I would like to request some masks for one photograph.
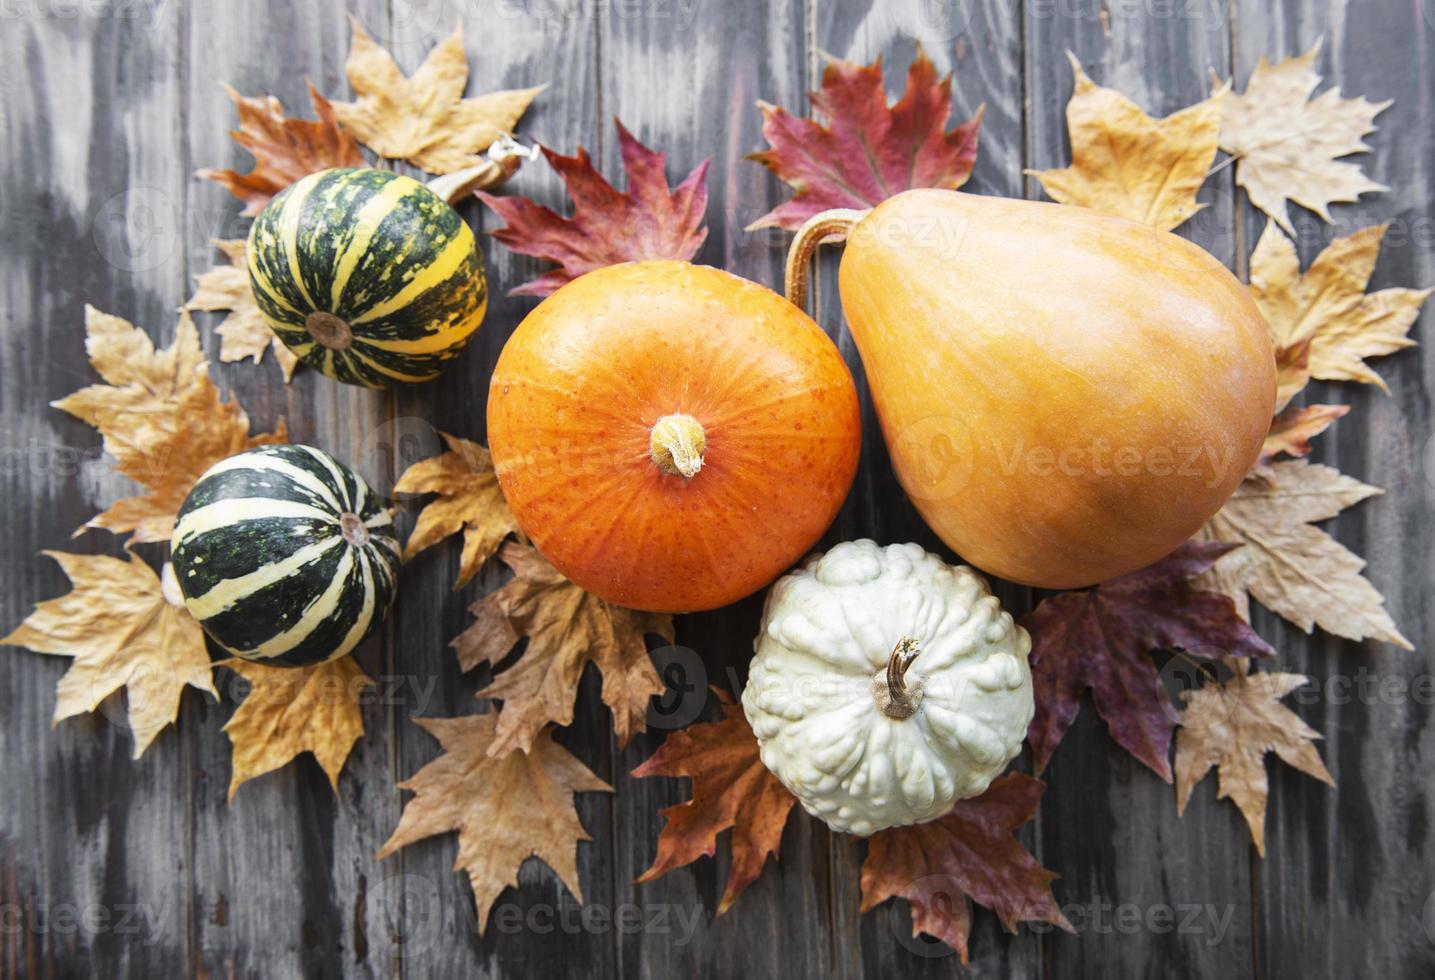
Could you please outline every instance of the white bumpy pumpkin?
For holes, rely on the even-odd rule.
[[[881,546],[869,540],[842,543],[777,582],[769,594],[742,703],[760,746],[762,761],[811,813],[837,830],[866,836],[884,828],[928,821],[946,814],[957,800],[981,794],[1019,751],[1034,712],[1028,656],[1031,638],[1001,607],[980,576],[966,566],[951,566],[913,544]]]

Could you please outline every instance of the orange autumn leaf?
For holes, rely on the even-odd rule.
[[[1310,440],[1330,427],[1335,421],[1348,413],[1350,405],[1319,405],[1290,406],[1275,416],[1257,462],[1257,471],[1264,471],[1271,462],[1281,455],[1296,458],[1308,456],[1312,450]]]
[[[771,148],[750,156],[796,190],[795,196],[748,226],[748,231],[773,226],[794,230],[819,212],[837,208],[866,209],[908,188],[956,189],[966,183],[974,167],[983,110],[949,131],[945,129],[952,107],[952,75],[939,79],[935,68],[919,44],[901,98],[889,107],[885,93],[881,58],[866,66],[833,58],[823,71],[820,90],[808,94],[813,106],[826,120],[825,125],[760,101],[764,134]]]
[[[455,718],[414,718],[415,722],[439,740],[443,754],[398,786],[417,794],[405,807],[397,828],[375,857],[382,859],[424,838],[456,831],[460,846],[454,870],[466,871],[475,897],[479,931],[481,935],[493,904],[506,887],[517,887],[519,866],[533,856],[550,866],[581,905],[583,898],[577,867],[577,843],[592,840],[580,821],[572,799],[578,792],[612,792],[611,787],[552,739],[550,729],[540,733],[527,753],[509,753],[496,757],[490,750],[497,735],[498,714],[491,713]]]
[[[318,122],[286,117],[281,102],[273,96],[245,97],[228,85],[222,86],[238,108],[239,127],[229,133],[235,141],[255,157],[255,165],[247,175],[231,169],[201,169],[197,175],[220,183],[247,205],[241,213],[246,216],[257,215],[274,195],[307,174],[334,167],[363,166],[365,162],[354,137],[340,125],[329,102],[309,82],[308,89],[318,118]]]
[[[200,348],[198,334],[187,312],[181,315],[173,345],[157,351],[149,336],[128,322],[86,306],[86,348],[91,363],[105,383],[90,385],[52,404],[100,430],[105,451],[115,459],[117,471],[146,487],[147,494],[123,499],[85,524],[120,534],[133,531],[133,543],[167,541],[172,533],[174,517],[194,483],[213,463],[253,446],[286,441],[286,432],[282,422],[274,433],[250,436],[248,416],[236,402],[224,402],[208,374],[208,364]]]
[[[1027,172],[1038,179],[1049,196],[1057,202],[1091,208],[1124,217],[1168,231],[1183,223],[1202,207],[1195,199],[1216,154],[1224,92],[1157,120],[1116,90],[1097,85],[1086,75],[1076,57],[1067,52],[1075,77],[1075,88],[1066,110],[1073,162],[1067,168]]]
[[[249,692],[223,729],[232,743],[232,775],[227,797],[232,801],[241,784],[285,766],[305,751],[314,755],[336,792],[339,776],[354,745],[364,732],[360,701],[363,691],[374,683],[349,655],[336,660],[307,667],[279,667],[237,659],[223,660],[220,665],[236,672],[250,684]]]
[[[930,822],[880,831],[871,838],[861,872],[862,913],[893,897],[905,897],[911,906],[913,937],[925,932],[949,944],[967,963],[971,900],[994,911],[1008,931],[1015,932],[1018,921],[1044,921],[1075,933],[1052,895],[1051,884],[1059,876],[1042,866],[1014,837],[1015,830],[1033,818],[1045,785],[1024,773],[1011,773],[996,780],[981,797],[959,801],[948,815]]]
[[[415,74],[405,77],[390,53],[375,42],[353,17],[351,47],[345,68],[355,101],[333,103],[333,112],[365,145],[384,158],[406,160],[432,174],[447,174],[485,164],[479,154],[504,135],[511,134],[532,100],[545,86],[496,92],[465,99],[469,71],[461,26],[433,48]]]
[[[518,526],[502,494],[487,447],[440,432],[450,450],[436,457],[416,462],[406,469],[395,485],[394,492],[408,494],[438,494],[437,498],[425,506],[405,544],[403,555],[405,561],[449,536],[462,531],[463,544],[456,590],[462,588],[497,551],[504,538],[518,530]]]
[[[135,740],[133,756],[139,758],[163,728],[177,720],[181,696],[186,685],[218,697],[202,630],[185,608],[168,565],[162,580],[145,561],[130,554],[127,560],[106,556],[89,556],[46,551],[59,563],[73,585],[69,594],[40,602],[32,614],[0,643],[22,647],[41,653],[70,657],[73,662],[57,686],[54,722],[93,711],[109,696],[123,687],[127,694],[127,719]]]
[[[664,154],[645,147],[615,118],[621,157],[628,180],[627,192],[620,192],[596,171],[586,150],[580,146],[575,156],[567,157],[541,146],[544,156],[562,180],[575,207],[571,218],[564,218],[552,210],[524,197],[500,197],[480,191],[477,196],[507,223],[492,235],[513,251],[559,263],[559,268],[509,290],[510,295],[545,296],[586,272],[623,262],[647,259],[690,259],[698,253],[709,232],[704,225],[707,201],[706,176],[709,161],[702,161],[674,190],[667,183]]]
[[[1207,684],[1198,689],[1182,693],[1186,704],[1176,742],[1175,768],[1178,816],[1183,814],[1195,786],[1214,766],[1219,776],[1217,799],[1232,798],[1245,818],[1259,855],[1265,854],[1264,824],[1269,792],[1264,756],[1272,752],[1291,766],[1333,787],[1335,783],[1313,744],[1322,736],[1279,702],[1282,698],[1310,681],[1304,675],[1272,672],[1248,673],[1248,664],[1232,664],[1236,675],[1228,682]]]
[[[524,636],[530,642],[518,662],[497,674],[492,684],[477,694],[478,699],[500,699],[505,702],[489,752],[494,755],[530,750],[534,739],[550,721],[564,727],[571,723],[578,685],[586,665],[592,661],[602,673],[602,699],[613,711],[615,735],[624,746],[635,732],[644,730],[648,700],[665,689],[648,655],[644,635],[651,632],[673,642],[674,634],[672,616],[632,610],[607,603],[572,584],[531,546],[509,541],[499,554],[515,573],[514,579],[470,607],[477,621],[451,642],[465,671],[484,663],[497,666]]]
[[[279,340],[259,309],[253,295],[246,264],[246,242],[242,239],[231,240],[215,240],[211,243],[225,256],[226,262],[196,276],[196,291],[181,308],[184,312],[205,311],[225,311],[229,313],[213,331],[220,337],[220,361],[230,363],[248,358],[257,364],[270,348],[288,384],[299,362],[297,356]]]
[[[656,859],[637,881],[648,882],[671,870],[715,853],[718,835],[731,828],[731,870],[717,913],[724,913],[746,887],[758,878],[769,855],[778,856],[783,828],[796,799],[761,762],[757,741],[740,705],[729,703],[720,695],[724,718],[718,722],[698,724],[672,733],[649,759],[632,771],[634,776],[688,777],[692,780],[691,799],[660,811],[666,822],[660,834]]]

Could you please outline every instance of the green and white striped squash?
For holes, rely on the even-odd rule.
[[[347,655],[382,623],[394,597],[399,547],[390,512],[361,478],[323,451],[303,445],[263,445],[220,461],[199,478],[179,512],[171,542],[171,561],[187,608],[214,641],[238,658],[281,666],[307,666]]]
[[[487,295],[483,261],[470,228],[446,202],[413,178],[371,168],[338,168],[307,175],[272,199],[252,226],[247,245],[248,270],[257,305],[279,338],[305,363],[342,382],[379,387],[430,380],[458,355],[485,315]]]

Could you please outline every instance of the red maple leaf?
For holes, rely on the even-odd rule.
[[[222,184],[246,204],[242,215],[257,215],[273,196],[293,182],[311,173],[335,167],[363,166],[365,162],[354,137],[339,124],[329,102],[309,83],[309,93],[319,118],[317,122],[286,117],[281,102],[272,96],[244,97],[228,85],[222,86],[236,104],[240,126],[230,132],[231,138],[255,157],[255,164],[249,174],[241,174],[234,170],[201,169],[196,174]]]
[[[1045,784],[1023,773],[1012,773],[994,781],[982,796],[958,802],[950,813],[934,821],[880,831],[870,839],[867,856],[861,869],[862,913],[892,897],[905,897],[911,905],[913,937],[923,932],[940,939],[957,950],[963,963],[968,962],[969,900],[995,911],[1007,931],[1015,931],[1018,921],[1044,921],[1074,931],[1053,897],[1050,884],[1059,876],[1042,866],[1014,837],[1015,830],[1033,818]]]
[[[1175,650],[1203,659],[1270,655],[1274,650],[1240,618],[1229,596],[1193,589],[1188,583],[1233,548],[1226,543],[1189,541],[1170,556],[1146,568],[1085,591],[1063,593],[1046,599],[1022,621],[1032,637],[1031,663],[1036,709],[1029,736],[1038,773],[1043,769],[1078,713],[1082,690],[1090,688],[1097,711],[1116,742],[1168,782],[1172,779],[1168,752],[1178,715],[1148,654],[1155,649]]]
[[[704,223],[708,196],[705,179],[710,161],[702,161],[674,190],[667,185],[665,155],[643,146],[615,119],[623,165],[628,177],[628,191],[621,193],[596,171],[586,150],[580,146],[575,156],[565,156],[541,146],[544,156],[562,180],[574,205],[573,218],[564,218],[552,210],[524,197],[500,197],[480,191],[477,196],[507,223],[492,235],[515,252],[558,262],[560,268],[508,290],[510,295],[546,296],[586,272],[622,262],[646,259],[692,259],[708,236]]]
[[[833,58],[824,70],[820,91],[808,93],[812,104],[828,121],[827,127],[764,102],[758,102],[764,118],[763,132],[771,148],[749,156],[796,189],[796,195],[750,225],[749,231],[770,226],[796,230],[811,216],[832,208],[867,209],[904,190],[920,187],[956,189],[969,179],[976,155],[982,107],[971,119],[949,131],[944,130],[951,111],[951,74],[941,80],[919,44],[901,99],[889,107],[884,89],[881,58],[868,67]]]
[[[685,776],[692,779],[692,799],[660,811],[666,822],[659,836],[658,852],[653,864],[637,881],[648,882],[673,869],[715,853],[718,834],[731,827],[732,862],[728,881],[717,912],[723,914],[741,892],[759,876],[768,855],[778,855],[783,828],[796,800],[760,761],[758,744],[740,705],[733,704],[720,692],[715,691],[723,702],[723,721],[700,724],[670,734],[657,752],[632,772],[636,776]]]

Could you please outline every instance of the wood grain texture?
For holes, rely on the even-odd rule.
[[[677,646],[654,653],[674,691],[653,709],[650,731],[620,749],[591,670],[562,743],[618,791],[579,797],[578,812],[594,840],[578,851],[588,917],[549,868],[530,860],[481,933],[452,837],[434,838],[375,861],[406,800],[395,784],[435,757],[437,745],[408,719],[477,712],[487,670],[463,676],[446,643],[470,621],[465,607],[508,577],[495,567],[455,594],[456,547],[435,547],[405,567],[396,615],[358,659],[380,682],[336,797],[308,758],[245,786],[228,805],[229,745],[220,729],[242,691],[224,675],[220,704],[187,692],[180,721],[135,764],[120,698],[92,716],[49,726],[62,659],[0,651],[0,976],[532,976],[1430,976],[1435,963],[1435,862],[1430,845],[1430,718],[1432,623],[1435,474],[1428,346],[1380,362],[1394,394],[1317,383],[1308,397],[1352,402],[1353,412],[1319,442],[1316,458],[1389,490],[1327,525],[1340,541],[1373,561],[1370,573],[1417,652],[1308,636],[1261,612],[1256,625],[1281,651],[1281,664],[1318,680],[1291,703],[1320,732],[1336,791],[1272,762],[1267,859],[1256,859],[1238,815],[1207,780],[1178,820],[1171,788],[1118,752],[1088,708],[1052,760],[1042,811],[1021,837],[1049,868],[1078,935],[1029,928],[1009,937],[985,910],[975,913],[970,972],[943,946],[913,937],[902,901],[859,917],[861,844],[795,812],[776,863],[724,917],[714,916],[728,871],[726,854],[636,886],[654,856],[661,809],[685,797],[680,781],[629,777],[672,727],[715,714],[706,686],[740,691],[762,600],[679,620]],[[1109,0],[482,0],[323,0],[312,4],[116,1],[95,4],[23,3],[0,10],[0,126],[11,149],[0,179],[0,403],[4,433],[0,489],[14,516],[0,527],[0,630],[66,585],[40,548],[119,553],[111,536],[69,533],[126,489],[99,458],[95,433],[47,404],[93,379],[82,358],[84,302],[133,320],[167,343],[192,277],[215,261],[208,239],[242,234],[237,203],[191,171],[248,162],[225,134],[234,116],[218,80],[306,111],[303,77],[341,98],[351,12],[409,71],[461,20],[472,67],[470,92],[548,82],[520,131],[566,153],[583,143],[606,175],[621,178],[611,117],[668,154],[672,180],[711,157],[709,240],[698,259],[777,286],[787,236],[743,230],[787,191],[744,155],[762,147],[757,98],[802,111],[827,53],[856,60],[885,57],[890,90],[899,88],[917,41],[955,81],[955,120],[986,107],[972,191],[1039,198],[1024,170],[1065,164],[1069,48],[1092,75],[1161,116],[1205,96],[1209,70],[1244,81],[1260,55],[1291,56],[1326,38],[1317,68],[1349,94],[1394,99],[1362,163],[1392,191],[1334,209],[1334,227],[1293,207],[1305,262],[1334,236],[1383,220],[1393,225],[1372,286],[1435,284],[1435,12],[1429,0],[1295,0],[1277,5]],[[216,375],[263,429],[285,416],[292,434],[355,464],[383,492],[408,463],[439,450],[438,429],[482,441],[488,377],[505,339],[534,302],[504,294],[543,267],[482,237],[493,297],[487,320],[465,356],[436,383],[394,393],[357,391],[304,371],[286,388],[272,362],[223,366]],[[865,536],[941,547],[897,488],[835,295],[836,254],[819,263],[813,313],[847,356],[862,391],[867,442],[854,493],[825,542]],[[1202,194],[1210,205],[1181,231],[1239,270],[1263,225],[1226,169]],[[560,184],[543,163],[527,165],[506,189],[565,209]],[[1009,608],[1030,608],[1031,590],[998,585]],[[481,230],[495,220],[473,203],[461,210]],[[214,315],[198,320],[212,356]]]

